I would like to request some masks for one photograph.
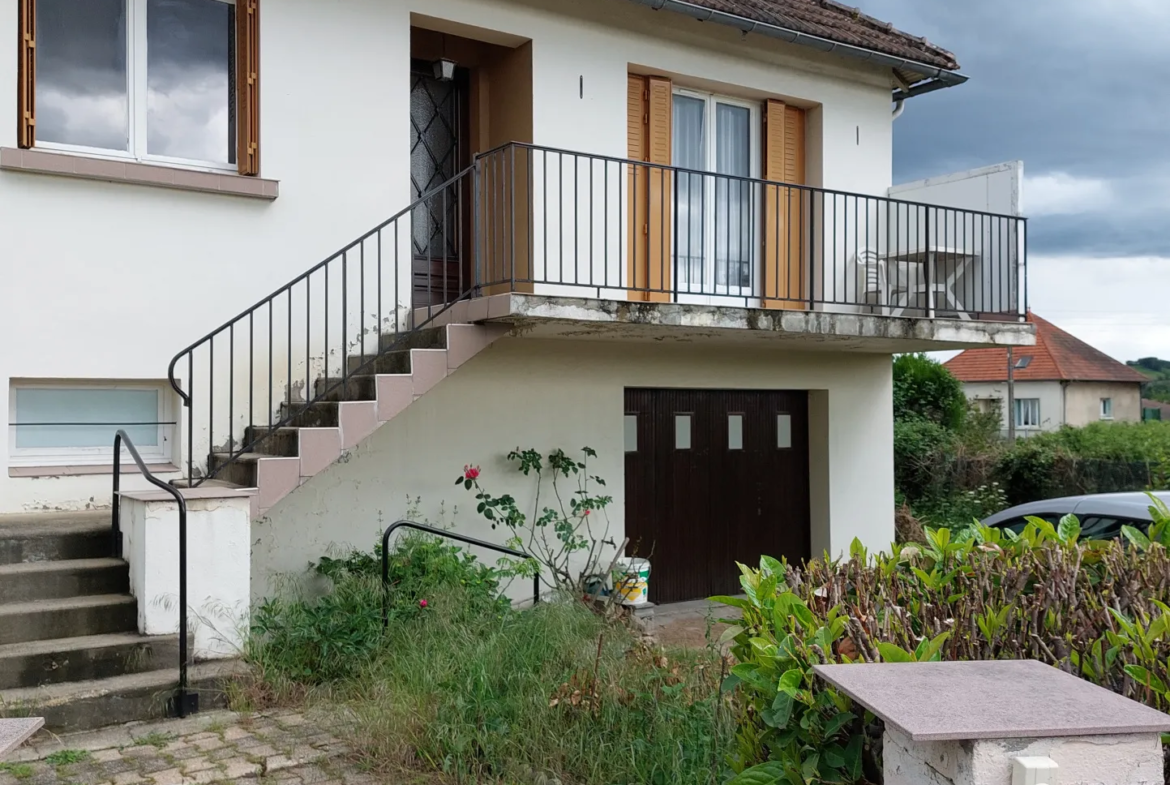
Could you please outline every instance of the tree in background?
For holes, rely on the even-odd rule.
[[[1150,382],[1143,385],[1143,397],[1166,402],[1170,402],[1170,360],[1164,360],[1154,357],[1149,357],[1127,362],[1127,364],[1150,378]]]
[[[968,403],[960,382],[940,363],[922,354],[905,354],[895,356],[893,370],[893,393],[894,415],[896,421],[926,420],[954,432],[962,427],[968,411]]]

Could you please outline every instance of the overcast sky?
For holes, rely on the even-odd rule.
[[[1024,161],[1023,209],[1030,219],[1029,293],[1032,310],[1123,361],[1153,355],[1170,358],[1170,45],[1170,0],[857,0],[864,11],[955,52],[969,83],[910,100],[895,127],[895,182],[901,182],[1016,159]]]

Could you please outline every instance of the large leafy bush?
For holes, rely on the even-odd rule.
[[[1070,515],[1056,525],[1034,518],[1020,535],[973,525],[956,538],[948,529],[928,530],[925,544],[894,545],[891,554],[871,555],[856,542],[848,559],[810,562],[801,568],[765,558],[758,569],[744,569],[745,599],[717,598],[744,611],[743,622],[732,632],[738,664],[732,675],[742,683],[742,709],[733,766],[746,783],[860,782],[862,763],[876,770],[876,738],[859,710],[811,676],[811,666],[820,662],[1007,659],[1037,659],[1160,709],[1170,705],[1170,511],[1158,502],[1151,508],[1156,520],[1146,534],[1127,528],[1125,541],[1083,542],[1077,520]]]

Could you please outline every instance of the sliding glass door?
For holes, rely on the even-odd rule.
[[[756,294],[755,249],[758,245],[758,201],[755,185],[746,178],[759,177],[758,108],[749,103],[685,90],[676,90],[673,99],[673,164],[680,169],[674,183],[675,236],[672,244],[679,295],[698,295],[679,299],[709,303],[714,296],[750,297]]]

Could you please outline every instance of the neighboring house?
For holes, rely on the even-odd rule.
[[[1141,385],[1149,380],[1137,371],[1094,348],[1029,311],[1026,320],[1036,328],[1036,346],[1013,350],[1014,403],[1012,407],[1017,434],[1022,435],[1057,429],[1064,425],[1081,426],[1100,421],[1135,422],[1142,420]],[[1000,346],[965,350],[945,365],[962,382],[967,398],[985,410],[995,409],[1003,413],[1003,429],[1008,430],[1008,349]]]
[[[1146,420],[1157,420],[1170,421],[1170,403],[1153,399],[1142,399],[1142,417]]]
[[[276,572],[298,571],[332,545],[370,548],[379,528],[405,513],[411,497],[430,519],[458,504],[456,527],[501,541],[450,477],[467,463],[482,464],[484,485],[528,503],[530,486],[502,458],[514,446],[598,450],[590,470],[610,481],[612,538],[653,557],[653,598],[676,601],[736,590],[735,560],[842,553],[855,537],[876,548],[893,540],[892,354],[996,344],[1026,346],[1023,218],[971,205],[890,198],[894,120],[918,96],[965,82],[952,53],[830,0],[334,0],[328,3],[287,0],[15,0],[0,11],[0,39],[13,48],[0,64],[0,209],[5,228],[1,361],[9,422],[0,511],[77,510],[110,504],[112,433],[122,426],[160,478],[198,485],[206,497],[227,485],[253,488],[252,597],[264,597]],[[1129,415],[1120,392],[1105,392],[1118,418]],[[146,487],[127,469],[125,488]]]

